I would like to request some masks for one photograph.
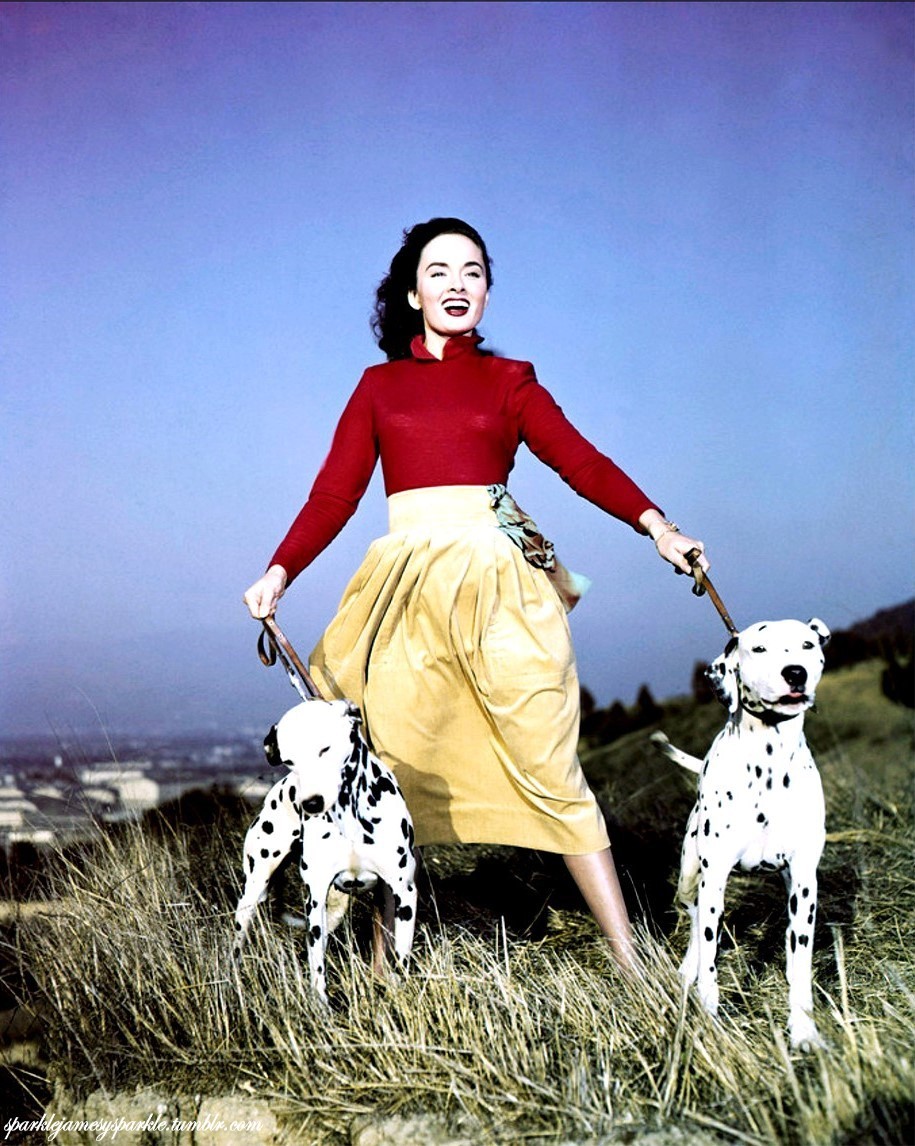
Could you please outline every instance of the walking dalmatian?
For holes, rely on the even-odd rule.
[[[707,677],[730,715],[702,762],[674,747],[660,731],[651,738],[670,760],[699,774],[697,800],[688,821],[681,857],[678,897],[690,917],[690,939],[679,973],[688,984],[696,983],[700,998],[709,1014],[716,1015],[719,1001],[716,962],[726,884],[731,870],[738,864],[744,869],[771,868],[782,870],[787,889],[789,919],[786,938],[786,975],[789,987],[789,1034],[792,1047],[822,1045],[812,1015],[812,951],[817,901],[817,869],[825,842],[825,807],[820,777],[803,733],[804,714],[813,704],[824,665],[823,651],[831,633],[823,622],[815,617],[806,624],[795,619],[758,623],[737,634],[707,670]]]
[[[360,711],[348,701],[314,699],[293,707],[272,727],[263,744],[270,765],[285,765],[290,771],[272,787],[244,840],[245,886],[235,914],[235,955],[239,955],[258,905],[265,900],[272,875],[296,843],[301,844],[300,873],[304,886],[307,948],[312,988],[326,1002],[326,947],[328,935],[344,917],[350,894],[381,884],[384,905],[383,921],[397,959],[405,965],[412,947],[417,901],[412,821],[394,775],[370,751],[362,735]]]

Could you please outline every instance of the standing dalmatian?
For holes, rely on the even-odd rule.
[[[301,845],[300,872],[304,886],[307,947],[312,988],[326,1000],[326,938],[343,917],[351,894],[380,884],[383,898],[382,933],[376,929],[376,968],[389,944],[404,965],[412,948],[417,902],[412,820],[393,774],[371,753],[361,733],[360,710],[345,700],[326,701],[315,699],[296,705],[270,730],[264,742],[268,763],[285,766],[290,770],[269,792],[244,841],[245,886],[235,914],[236,956],[240,952],[258,905],[265,900],[272,875],[297,843]]]
[[[817,870],[825,842],[825,807],[820,777],[803,733],[804,714],[813,704],[824,665],[823,650],[831,634],[825,624],[816,617],[807,623],[791,620],[758,623],[737,634],[706,672],[718,697],[728,709],[729,717],[702,762],[673,747],[661,732],[651,737],[669,759],[699,774],[697,800],[689,819],[682,849],[678,897],[690,917],[690,942],[679,972],[688,984],[695,983],[704,1006],[714,1016],[719,1002],[716,961],[727,879],[733,867],[781,869],[787,886],[789,919],[786,940],[786,973],[789,986],[789,1035],[793,1047],[821,1045],[812,1014],[812,952],[817,903]]]

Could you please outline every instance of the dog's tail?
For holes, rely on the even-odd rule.
[[[665,757],[682,767],[696,774],[700,772],[703,761],[686,753],[672,745],[667,736],[662,731],[657,731],[650,735],[650,740]]]

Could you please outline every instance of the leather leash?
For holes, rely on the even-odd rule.
[[[271,667],[279,658],[284,667],[291,682],[303,701],[321,699],[321,694],[303,663],[288,640],[282,632],[273,617],[262,619],[263,629],[259,636],[257,646],[259,658],[265,666]]]
[[[685,558],[690,564],[695,583],[692,588],[693,595],[702,596],[707,592],[721,617],[731,637],[737,636],[739,632],[711,581],[699,564],[700,551],[694,547],[685,554]]]

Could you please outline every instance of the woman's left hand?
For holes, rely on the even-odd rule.
[[[658,552],[662,558],[673,565],[677,573],[692,574],[692,567],[686,559],[686,554],[693,550],[699,550],[698,566],[706,573],[710,566],[704,552],[704,543],[679,532],[671,531],[666,532],[659,536],[655,544]]]
[[[679,527],[666,519],[657,509],[648,509],[639,519],[639,523],[654,542],[660,556],[673,565],[677,573],[692,574],[692,568],[685,555],[694,549],[699,551],[698,565],[705,573],[709,568],[709,563],[704,552],[704,543],[680,532]]]

